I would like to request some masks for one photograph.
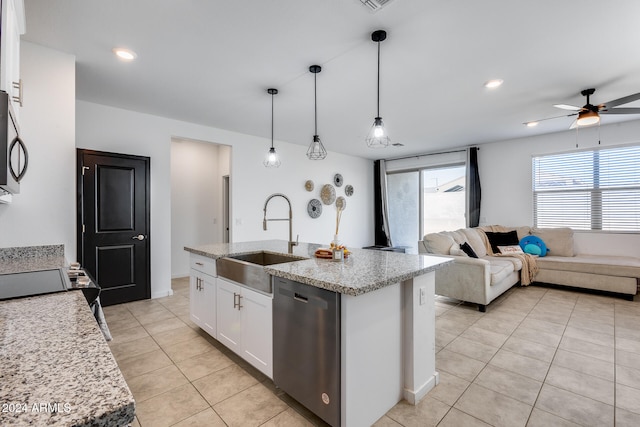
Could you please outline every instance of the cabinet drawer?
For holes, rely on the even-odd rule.
[[[192,254],[190,257],[190,266],[191,268],[206,274],[213,276],[217,276],[216,269],[216,260],[214,259],[198,255]]]

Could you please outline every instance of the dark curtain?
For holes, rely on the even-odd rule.
[[[374,163],[374,204],[375,214],[374,231],[375,245],[388,247],[391,246],[391,241],[388,232],[388,228],[386,203],[386,169],[384,164],[384,160],[376,160]]]
[[[469,147],[467,155],[467,223],[467,227],[478,227],[480,220],[481,194],[480,176],[479,176],[477,152],[480,149],[476,147]]]

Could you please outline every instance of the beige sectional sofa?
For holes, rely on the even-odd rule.
[[[428,234],[419,243],[419,253],[446,255],[454,257],[454,263],[436,271],[436,294],[478,304],[480,311],[484,311],[489,303],[516,284],[520,283],[522,264],[521,259],[503,256],[494,256],[487,248],[485,231],[516,231],[519,240],[528,235],[537,236],[544,241],[549,251],[546,256],[535,258],[538,270],[534,278],[534,282],[611,292],[625,296],[631,300],[636,295],[640,281],[640,259],[631,257],[584,254],[574,253],[573,230],[566,228],[545,228],[491,226]],[[460,245],[466,242],[471,246],[478,258],[470,258],[460,249]]]

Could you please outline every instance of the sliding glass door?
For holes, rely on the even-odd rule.
[[[455,230],[466,227],[465,211],[466,197],[466,165],[453,165],[390,173],[387,176],[389,223],[392,242],[395,247],[405,247],[406,253],[418,253],[417,243],[426,233]]]
[[[466,192],[466,167],[461,165],[447,167],[426,169],[422,170],[423,211],[422,216],[422,235],[435,232],[457,230],[466,226],[465,214]]]
[[[420,171],[411,171],[389,174],[387,178],[389,225],[393,247],[405,247],[405,252],[410,253],[417,253],[417,243],[420,237]]]

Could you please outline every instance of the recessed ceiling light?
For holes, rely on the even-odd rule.
[[[113,48],[112,51],[117,55],[119,59],[126,61],[130,61],[134,60],[137,56],[138,55],[134,52],[128,49],[122,48]]]
[[[496,88],[502,85],[503,84],[503,80],[501,79],[494,79],[486,82],[485,82],[484,86],[491,89]]]
[[[528,127],[534,127],[538,125],[540,123],[536,121],[531,121],[533,122],[529,122],[523,123]]]

